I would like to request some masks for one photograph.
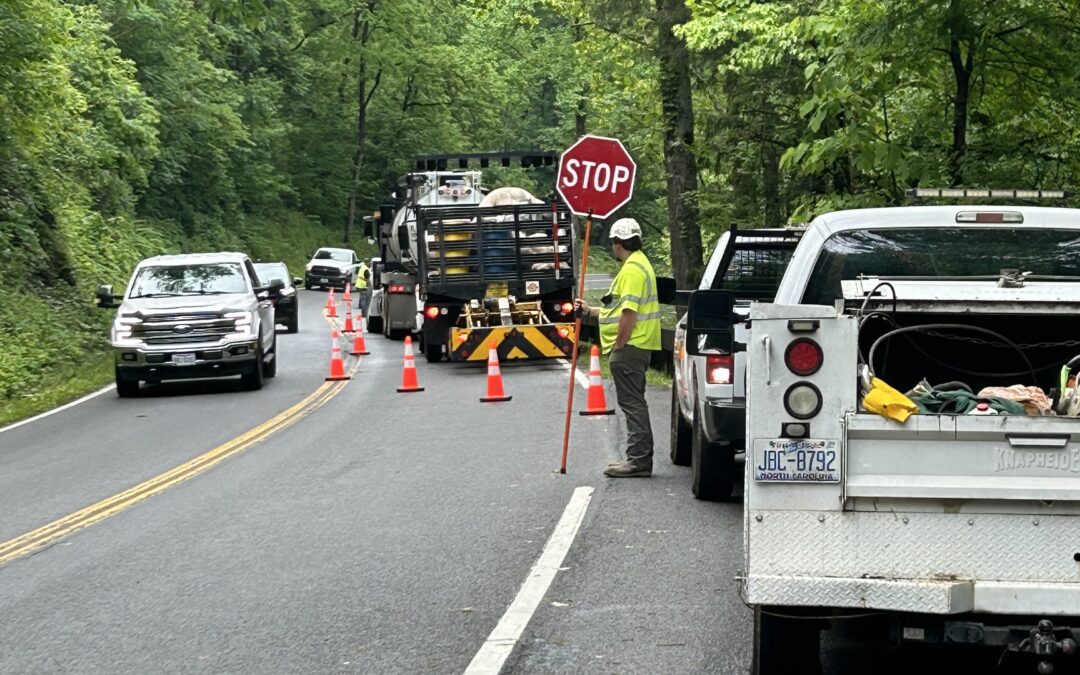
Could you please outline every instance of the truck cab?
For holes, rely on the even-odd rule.
[[[1070,329],[1080,308],[1080,210],[981,205],[856,210],[822,215],[811,224],[796,249],[773,302],[751,304],[748,336],[743,598],[755,610],[753,673],[818,672],[821,631],[833,630],[833,640],[895,648],[991,649],[1022,672],[1076,672],[1080,621],[1080,424],[1076,373],[1080,345]],[[688,314],[690,330],[727,340],[738,317],[730,291],[695,292]]]
[[[273,300],[285,286],[280,280],[263,287],[251,260],[242,253],[204,253],[157,256],[138,263],[123,296],[113,296],[111,285],[99,287],[96,303],[98,307],[117,309],[111,336],[111,343],[115,358],[115,378],[118,395],[122,397],[138,396],[141,382],[157,383],[164,380],[218,377],[240,375],[245,389],[260,389],[265,379],[276,375],[277,359],[275,321]]]
[[[734,227],[720,236],[698,287],[702,290],[726,289],[732,293],[740,320],[734,325],[733,340],[728,344],[719,343],[712,337],[695,336],[691,344],[687,339],[687,315],[677,322],[674,336],[671,437],[671,461],[677,465],[690,465],[692,473],[692,492],[698,499],[721,500],[730,498],[734,491],[743,458],[746,410],[745,401],[745,380],[747,325],[751,302],[771,302],[802,232],[803,228],[742,229]]]

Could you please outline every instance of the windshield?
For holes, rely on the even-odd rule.
[[[829,305],[842,296],[841,281],[855,279],[862,275],[873,277],[998,277],[1004,269],[1017,269],[1039,275],[1080,277],[1080,231],[1051,229],[965,228],[934,228],[858,230],[835,234],[826,241],[812,272],[803,301],[809,304]]]
[[[239,263],[214,263],[212,264],[193,264],[169,266],[153,266],[141,268],[132,284],[130,298],[237,293],[247,292],[247,285]]]
[[[260,280],[263,285],[268,285],[272,279],[280,279],[288,285],[289,279],[287,268],[284,264],[276,263],[256,263],[255,268]]]
[[[324,249],[317,252],[314,257],[315,259],[324,260],[330,259],[342,262],[351,262],[351,256],[349,252],[345,251],[333,251]]]

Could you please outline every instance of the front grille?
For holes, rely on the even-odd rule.
[[[144,322],[133,326],[132,337],[143,341],[149,345],[183,344],[217,342],[224,336],[235,332],[235,321],[215,313],[191,313],[191,314],[157,315],[147,317]],[[188,332],[176,332],[175,327],[184,325],[191,327]]]
[[[331,277],[341,276],[342,272],[340,269],[331,267],[312,266],[310,274],[314,276]]]

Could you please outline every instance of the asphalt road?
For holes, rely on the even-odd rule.
[[[502,672],[511,673],[747,673],[752,615],[740,602],[734,582],[741,560],[741,505],[700,503],[690,496],[688,471],[667,461],[668,395],[661,389],[650,393],[657,446],[656,474],[650,479],[605,480],[600,471],[618,457],[623,433],[620,417],[574,418],[568,474],[558,473],[568,372],[557,363],[504,366],[509,403],[482,404],[483,368],[418,362],[423,393],[398,394],[402,345],[368,336],[369,349],[352,380],[269,436],[205,471],[27,555],[0,565],[0,673],[148,673],[152,672],[307,673],[463,673],[514,599],[578,486],[595,488],[577,535]],[[302,332],[280,336],[279,374],[260,392],[241,392],[236,382],[175,383],[147,388],[144,398],[120,400],[111,392],[45,419],[0,434],[0,552],[4,542],[186,463],[289,409],[324,385],[329,347],[328,326],[319,314],[322,294],[302,291]],[[833,657],[830,672],[866,672],[842,655]]]

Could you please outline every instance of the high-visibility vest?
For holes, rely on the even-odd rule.
[[[630,309],[637,312],[636,323],[627,344],[646,350],[661,350],[661,326],[656,277],[653,268],[642,251],[634,251],[625,261],[612,283],[604,305],[599,312],[601,346],[604,352],[610,352],[618,334],[618,327],[623,310]]]
[[[355,287],[359,290],[366,290],[368,286],[368,281],[366,277],[370,270],[364,262],[360,262],[355,281]]]

